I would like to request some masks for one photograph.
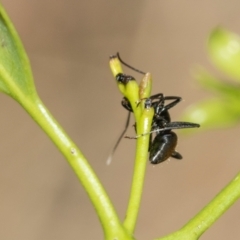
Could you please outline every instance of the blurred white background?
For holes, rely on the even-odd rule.
[[[182,0],[134,1],[89,1],[63,0],[59,1],[35,0],[1,0],[20,35],[30,59],[37,89],[43,101],[53,114],[79,146],[92,165],[106,188],[122,219],[124,219],[130,188],[133,166],[135,142],[125,139],[121,143],[110,166],[106,166],[106,159],[125,123],[127,112],[120,105],[121,97],[109,68],[108,57],[118,51],[126,62],[144,71],[150,71],[153,75],[153,93],[162,92],[166,95],[174,95],[183,97],[184,101],[171,110],[172,119],[177,120],[182,111],[190,104],[208,96],[194,81],[190,71],[198,64],[214,69],[210,66],[205,48],[207,36],[214,27],[221,25],[240,34],[240,1],[235,0],[191,1]],[[1,93],[0,137],[1,141],[0,152],[0,239],[9,240],[54,240],[103,239],[103,233],[93,208],[85,192],[65,160],[47,137],[18,104],[5,95]],[[178,150],[185,158],[181,161],[170,160],[156,166],[148,164],[145,188],[135,235],[138,240],[151,239],[165,235],[181,227],[213,198],[238,172],[240,164],[239,153],[239,127],[226,130],[218,130],[196,134],[189,137],[180,136]],[[240,238],[239,221],[240,203],[238,202],[201,237],[202,240],[215,239],[222,240]],[[127,73],[133,74],[139,81],[142,76],[125,69]],[[129,128],[128,135],[135,135],[134,130]]]

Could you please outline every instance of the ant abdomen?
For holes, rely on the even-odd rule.
[[[171,131],[170,132],[162,134],[157,134],[155,138],[151,144],[149,150],[150,155],[149,157],[149,161],[153,164],[157,164],[162,162],[166,160],[171,156],[176,158],[181,159],[181,155],[176,152],[175,153],[175,149],[177,144],[177,138],[178,140],[176,133],[175,133]],[[174,156],[175,154],[179,157]]]

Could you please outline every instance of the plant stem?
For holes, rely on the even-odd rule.
[[[77,176],[79,180],[82,184],[93,204],[95,208],[105,233],[105,239],[112,239],[116,238],[127,239],[132,239],[128,234],[121,224],[114,208],[109,198],[100,182],[95,173],[81,152],[53,117],[38,97],[31,98],[30,100],[25,97],[27,96],[23,96],[18,98],[20,103],[31,116],[47,134],[65,157]]]
[[[204,208],[180,230],[174,233],[159,239],[164,240],[176,240],[180,239],[193,240],[197,239],[227,210],[234,203],[239,199],[240,195],[240,172],[220,193]]]
[[[133,234],[134,230],[135,230],[136,222],[139,211],[144,182],[148,153],[149,139],[149,135],[138,137],[137,142],[136,151],[135,164],[132,184],[129,202],[125,220],[124,223],[125,228],[131,233]],[[139,121],[137,121],[137,133],[146,133],[150,132],[154,111],[151,107],[151,109],[144,109]]]

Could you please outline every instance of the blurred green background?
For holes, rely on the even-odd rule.
[[[121,97],[109,68],[108,57],[118,51],[126,62],[144,71],[150,71],[153,75],[153,93],[181,96],[184,100],[171,110],[172,120],[178,120],[181,113],[187,106],[209,95],[194,82],[191,72],[196,64],[201,64],[214,73],[215,69],[209,63],[205,46],[208,35],[214,27],[221,25],[240,34],[240,2],[235,0],[193,1],[89,1],[63,0],[59,1],[13,0],[1,0],[19,33],[31,61],[37,89],[43,101],[69,134],[74,139],[90,162],[102,181],[123,220],[126,209],[132,175],[135,141],[124,139],[121,143],[110,166],[106,166],[106,160],[111,149],[125,124],[127,113],[120,105]],[[94,210],[85,193],[71,169],[52,143],[16,102],[1,93],[0,98],[1,107],[0,128],[1,143],[0,150],[0,238],[6,240],[14,239],[23,240],[52,240],[103,239],[102,231]],[[218,130],[196,134],[188,137],[180,136],[178,150],[184,157],[183,161],[171,160],[155,166],[148,165],[142,204],[136,231],[137,240],[143,240],[165,235],[181,227],[204,206],[235,176],[239,169],[239,127],[230,129]],[[239,223],[240,202],[238,202],[202,236],[201,240],[214,239],[236,239],[240,236]],[[125,69],[139,80],[142,76]],[[134,135],[134,131],[131,127],[127,134]]]

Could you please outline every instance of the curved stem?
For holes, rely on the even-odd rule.
[[[91,167],[81,152],[75,144],[69,137],[53,117],[48,110],[37,96],[34,96],[34,98],[28,99],[24,95],[17,98],[21,104],[25,109],[46,133],[51,139],[65,157],[77,176],[87,193],[93,204],[95,208],[105,233],[105,239],[113,239],[119,237],[122,239],[131,239],[121,224],[114,208],[108,196],[92,168]]]
[[[224,212],[228,210],[228,208],[240,198],[240,172],[220,193],[204,208],[180,230],[163,238],[159,238],[159,240],[176,240],[181,239],[194,240],[198,239]]]

